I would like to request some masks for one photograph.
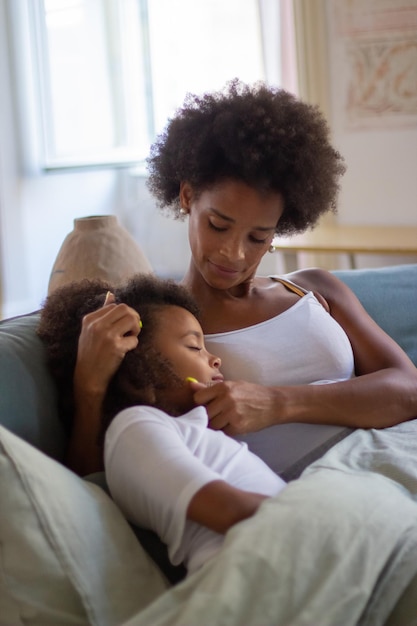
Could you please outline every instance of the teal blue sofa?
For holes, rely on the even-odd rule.
[[[134,531],[124,519],[110,498],[93,477],[81,479],[62,465],[66,437],[58,416],[56,392],[46,366],[43,346],[36,334],[37,312],[0,322],[0,624],[17,625],[80,624],[119,625],[140,611],[175,582],[175,576],[164,567],[147,543],[153,539]],[[417,264],[373,269],[339,271],[335,272],[357,295],[376,322],[401,345],[417,367]],[[299,459],[299,472],[305,467],[307,460]]]

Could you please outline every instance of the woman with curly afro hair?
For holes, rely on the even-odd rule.
[[[261,84],[252,88],[233,80],[225,92],[206,94],[201,97],[188,95],[184,106],[170,122],[152,147],[148,163],[149,175],[148,186],[161,208],[170,210],[175,217],[181,217],[180,185],[186,181],[197,194],[221,181],[237,180],[264,194],[276,192],[282,196],[284,210],[274,229],[277,234],[288,235],[301,232],[315,225],[320,216],[329,211],[335,211],[340,177],[345,171],[342,156],[329,144],[329,131],[325,120],[318,109],[299,101],[291,94],[283,90],[275,90]]]
[[[211,427],[242,438],[278,472],[300,465],[301,459],[313,460],[327,447],[356,428],[384,428],[417,416],[417,378],[416,369],[402,350],[370,318],[352,292],[330,272],[318,269],[300,270],[284,277],[257,275],[258,267],[276,235],[297,233],[314,226],[321,216],[336,209],[340,178],[345,169],[343,159],[330,143],[328,126],[317,107],[304,103],[285,91],[261,83],[250,86],[233,79],[221,92],[188,97],[153,145],[148,161],[150,189],[160,207],[180,219],[187,219],[191,256],[190,265],[181,283],[193,294],[201,312],[201,321],[208,349],[221,357],[226,381],[211,387],[194,386],[195,402],[206,406]],[[102,464],[102,452],[95,444],[103,397],[110,379],[126,354],[137,346],[139,330],[135,314],[120,308],[109,300],[106,306],[86,316],[80,338],[75,375],[75,416],[69,452],[69,464],[80,473],[97,470]]]

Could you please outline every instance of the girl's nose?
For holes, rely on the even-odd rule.
[[[221,358],[217,356],[213,355],[210,355],[210,364],[212,367],[219,368],[221,367]]]

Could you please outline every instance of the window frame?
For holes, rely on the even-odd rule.
[[[26,17],[29,37],[29,53],[32,58],[30,71],[33,76],[32,86],[27,89],[33,91],[35,106],[34,117],[38,119],[37,142],[37,153],[40,164],[40,168],[44,173],[66,170],[96,169],[139,166],[145,162],[145,150],[141,152],[134,148],[130,148],[127,140],[125,131],[121,131],[118,136],[119,140],[124,132],[125,140],[120,149],[115,146],[105,150],[100,150],[99,154],[85,158],[80,155],[76,155],[72,158],[59,158],[51,148],[54,131],[53,123],[49,121],[53,119],[51,103],[51,87],[47,69],[49,63],[48,57],[46,24],[43,18],[44,10],[44,0],[28,0],[26,10],[26,16],[20,15],[20,19]],[[110,34],[109,17],[113,11],[119,11],[119,6],[112,0],[102,0],[106,23],[105,27],[107,31],[106,36]],[[149,65],[149,48],[145,31],[144,45],[141,51],[143,56],[143,63]],[[109,72],[109,82],[113,93],[117,94],[119,91],[115,86],[117,79],[113,73]],[[146,13],[147,0],[136,0],[139,12]],[[118,96],[116,100],[116,108],[123,109],[123,96]],[[153,107],[147,96],[148,120],[153,119],[149,116]],[[110,37],[119,37],[119,33],[115,27]],[[118,119],[125,119],[123,114],[115,117],[114,123],[116,127]],[[152,127],[148,125],[148,134],[152,137]],[[142,25],[143,30],[147,29],[146,20]]]
[[[77,154],[72,158],[62,159],[51,153],[49,135],[53,134],[53,129],[50,99],[44,94],[51,94],[48,73],[45,69],[48,65],[47,36],[44,15],[44,0],[9,0],[13,23],[15,56],[17,68],[17,97],[21,139],[22,139],[21,152],[26,170],[48,173],[65,170],[77,170],[128,167],[143,170],[148,150],[142,152],[129,148],[119,149],[113,147],[87,159]],[[149,40],[150,27],[147,18],[149,0],[136,0],[138,7],[138,14],[145,16],[141,26],[144,35],[141,49],[145,89],[144,99],[147,113],[147,147],[155,138],[155,127],[151,62],[151,48]],[[258,0],[258,6],[265,80],[271,84],[280,80],[278,64],[276,59],[268,65],[268,57],[274,49],[271,40],[275,41],[279,26],[274,29],[266,28],[268,15],[265,11],[265,0]],[[105,4],[113,10],[116,5],[113,0],[100,0]],[[275,49],[275,53],[282,63],[279,41]],[[124,109],[123,96],[118,99],[118,106]],[[32,107],[24,106],[27,101],[31,101]]]

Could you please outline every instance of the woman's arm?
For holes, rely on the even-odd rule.
[[[221,534],[225,534],[231,526],[254,515],[260,505],[268,496],[257,493],[249,492],[241,490],[230,485],[222,480],[215,480],[202,487],[193,497],[188,505],[187,514],[187,519],[191,520]]]
[[[417,369],[401,348],[372,320],[351,290],[331,273],[319,270],[305,270],[294,274],[291,279],[304,288],[320,293],[327,301],[332,316],[342,326],[349,338],[354,353],[356,378],[327,385],[312,385],[269,387],[238,381],[229,381],[204,389],[194,386],[196,403],[205,404],[209,414],[211,427],[224,430],[229,434],[237,434],[254,431],[276,424],[299,422],[369,428],[387,427],[417,417]]]
[[[81,333],[79,339],[77,361],[74,374],[74,391],[75,411],[70,440],[67,452],[67,465],[77,473],[82,475],[103,470],[103,450],[98,441],[103,402],[109,382],[118,368],[126,353],[138,345],[138,335],[140,331],[140,319],[136,311],[123,304],[118,305],[114,304],[114,297],[110,293],[103,308],[86,315],[83,319]]]

